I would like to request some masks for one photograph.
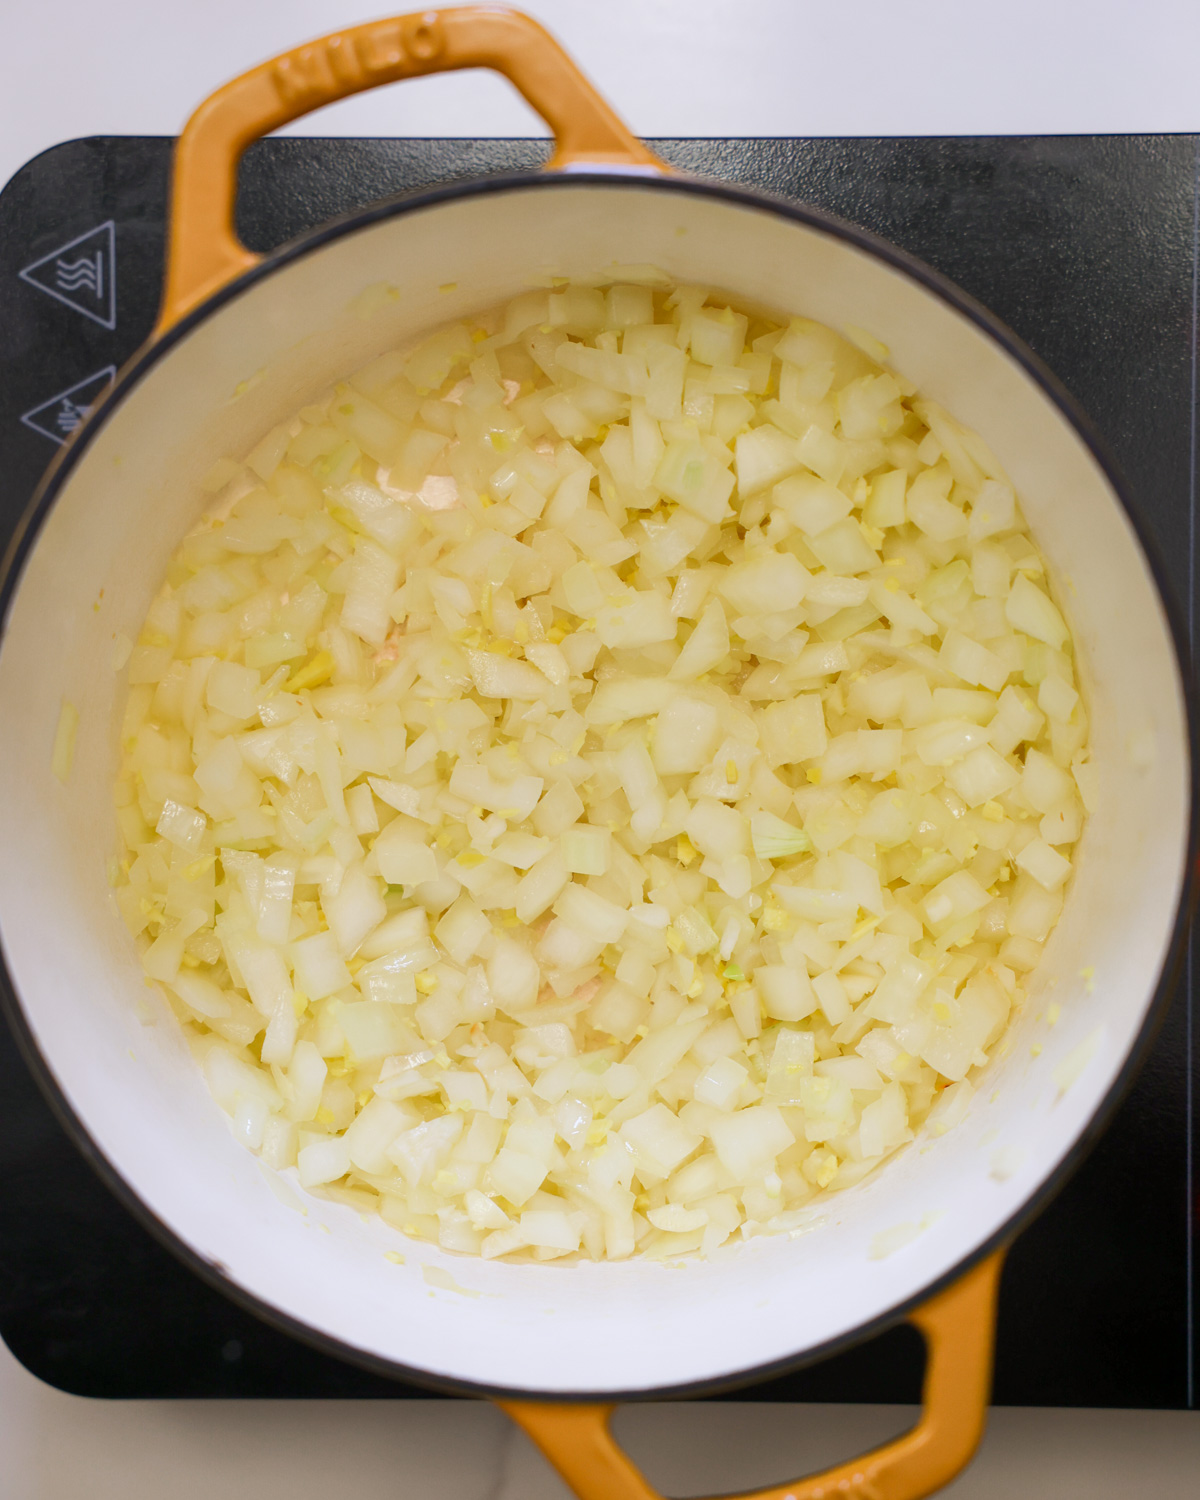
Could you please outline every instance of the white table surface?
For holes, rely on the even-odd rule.
[[[525,7],[556,32],[631,126],[642,135],[851,135],[1200,131],[1200,5],[1191,0],[887,0],[529,0]],[[347,1485],[378,1500],[562,1500],[566,1491],[523,1437],[486,1405],[446,1402],[98,1402],[66,1396],[34,1380],[0,1344],[0,1500],[324,1500]],[[99,133],[174,134],[190,106],[234,73],[296,42],[384,12],[379,0],[7,0],[0,11],[0,183],[34,154],[66,138]],[[961,1500],[1126,1500],[1130,1496],[1193,1500],[1200,1491],[1200,1414],[997,1409],[977,1462],[948,1492]],[[780,1480],[860,1450],[907,1425],[912,1413],[900,1407],[671,1404],[628,1411],[618,1428],[652,1479],[673,1496],[695,1495]],[[545,133],[505,83],[481,74],[415,81],[343,102],[291,128],[297,134],[475,136]]]

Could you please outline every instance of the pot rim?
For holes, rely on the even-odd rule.
[[[1189,802],[1186,860],[1171,935],[1144,1021],[1112,1083],[1078,1138],[1004,1224],[953,1267],[875,1317],[819,1345],[755,1366],[691,1382],[625,1391],[543,1392],[447,1377],[364,1351],[291,1316],[244,1288],[154,1213],[98,1147],[37,1044],[9,971],[0,935],[0,1006],[24,1060],[67,1135],[116,1197],[157,1240],[200,1278],[257,1318],[319,1351],[386,1378],[403,1379],[437,1394],[572,1403],[689,1399],[723,1394],[788,1374],[867,1341],[900,1322],[991,1254],[1008,1245],[1059,1192],[1094,1147],[1133,1083],[1165,1017],[1188,946],[1188,925],[1196,894],[1200,833],[1195,812],[1200,798],[1200,709],[1185,610],[1173,594],[1161,550],[1131,499],[1128,483],[1081,404],[1033,351],[990,310],[926,263],[875,234],[824,210],[741,185],[695,176],[660,176],[614,168],[586,168],[553,173],[510,173],[400,194],[333,219],[271,251],[140,348],[121,369],[97,409],[52,461],[18,522],[0,564],[0,651],[24,568],[57,497],[114,411],[167,354],[207,318],[265,278],[335,241],[378,223],[453,201],[518,191],[592,186],[690,194],[777,215],[831,236],[879,259],[975,325],[1021,368],[1080,438],[1114,493],[1142,550],[1166,618],[1181,685],[1187,734]]]

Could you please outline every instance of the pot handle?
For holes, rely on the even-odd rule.
[[[961,1279],[907,1316],[924,1337],[928,1348],[921,1420],[910,1432],[865,1455],[823,1473],[727,1500],[919,1500],[946,1485],[970,1460],[983,1433],[990,1392],[997,1288],[1004,1252],[999,1250],[966,1273]],[[500,1401],[500,1405],[525,1430],[580,1500],[662,1500],[615,1442],[609,1426],[615,1405]]]
[[[553,131],[556,145],[547,167],[556,171],[591,165],[608,165],[655,172],[667,171],[666,166],[626,128],[554,39],[530,16],[501,7],[471,5],[389,18],[340,31],[282,54],[234,79],[205,100],[192,115],[178,140],[173,166],[165,287],[157,330],[160,334],[213,292],[260,260],[238,241],[234,221],[238,162],[252,142],[317,108],[366,89],[408,77],[469,68],[487,67],[505,75]]]

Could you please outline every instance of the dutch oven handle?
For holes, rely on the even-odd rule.
[[[498,7],[465,6],[390,18],[341,31],[296,48],[241,75],[210,96],[192,115],[179,140],[174,158],[165,286],[157,332],[162,332],[259,259],[238,241],[234,221],[238,162],[246,149],[256,140],[315,109],[361,91],[409,77],[470,68],[487,68],[503,73],[551,128],[557,145],[547,167],[557,170],[599,164],[659,172],[666,166],[628,130],[551,36],[528,15]]]
[[[910,1432],[863,1456],[825,1472],[726,1500],[920,1500],[945,1486],[969,1461],[982,1437],[990,1393],[997,1287],[1004,1251],[986,1258],[947,1289],[907,1315],[926,1340],[927,1359],[921,1420]],[[536,1443],[580,1500],[663,1500],[616,1443],[610,1430],[613,1404],[561,1404],[505,1400],[499,1403]]]

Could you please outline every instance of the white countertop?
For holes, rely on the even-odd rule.
[[[608,0],[527,0],[525,7],[555,32],[637,133],[649,136],[1077,133],[1200,131],[1200,6],[1189,0],[921,0]],[[567,1493],[523,1437],[487,1405],[449,1402],[95,1402],[63,1395],[32,1378],[0,1344],[0,1500],[212,1500],[324,1500],[349,1482],[357,1493],[427,1500],[561,1500]],[[6,66],[0,101],[0,184],[30,157],[63,139],[90,134],[174,134],[191,106],[233,73],[302,40],[382,13],[383,0],[24,0],[8,0],[0,24]],[[1200,1488],[1200,1414],[998,1409],[976,1464],[948,1491],[961,1500],[1107,1500],[1145,1494],[1160,1500],[1190,1500]],[[676,1497],[762,1484],[847,1456],[906,1426],[912,1413],[897,1407],[668,1404],[632,1410],[618,1425],[653,1480]],[[545,133],[511,88],[492,76],[464,74],[410,82],[338,104],[292,128],[295,134],[481,136]]]
[[[81,1400],[48,1389],[24,1374],[0,1344],[0,1500],[326,1500],[344,1493],[389,1500],[569,1500],[569,1492],[523,1435],[488,1404],[444,1401],[187,1401],[107,1403]],[[1200,1474],[1200,1413],[997,1408],[975,1464],[943,1493],[959,1500],[1195,1500]],[[897,1406],[667,1403],[625,1410],[616,1431],[653,1482],[674,1497],[705,1495],[781,1481],[868,1448],[910,1425],[916,1410]]]
[[[990,134],[1190,131],[1200,126],[1200,7],[1191,0],[929,0],[912,6],[893,0],[531,0],[524,6],[555,33],[635,131],[643,136]],[[384,0],[7,0],[0,24],[6,62],[0,106],[0,183],[38,151],[68,137],[107,133],[175,134],[191,106],[235,73],[305,39],[388,12]],[[486,74],[460,74],[412,81],[338,103],[290,129],[304,134],[452,136],[523,135],[545,132],[507,83]]]

